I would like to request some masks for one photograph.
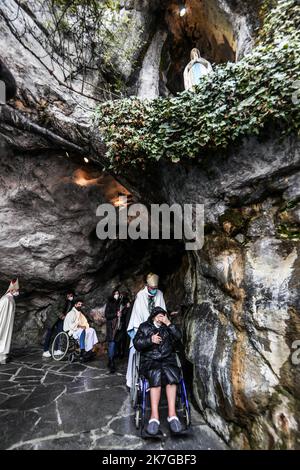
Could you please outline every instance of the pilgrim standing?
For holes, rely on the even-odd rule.
[[[114,290],[106,305],[105,311],[106,325],[106,340],[108,344],[108,367],[111,373],[114,373],[116,370],[115,360],[116,350],[116,343],[115,339],[118,328],[120,324],[121,318],[121,303],[120,294],[119,290]]]
[[[127,293],[121,295],[122,300],[121,301],[121,309],[120,326],[116,333],[115,338],[117,354],[117,357],[124,358],[127,352],[129,345],[129,337],[127,333],[127,329],[131,313],[132,306]]]

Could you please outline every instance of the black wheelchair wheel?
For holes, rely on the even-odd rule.
[[[52,344],[51,351],[52,358],[56,361],[62,361],[66,356],[68,352],[70,342],[69,335],[65,332],[61,332],[56,335]],[[59,346],[59,348],[62,352],[62,354],[58,356],[53,354],[55,353],[56,348],[56,342]]]
[[[186,428],[189,428],[191,424],[191,412],[184,382],[183,383],[183,379],[180,384],[177,388],[176,405],[176,409],[183,420],[186,426]]]
[[[141,409],[138,407],[135,412],[135,424],[137,431],[140,427],[141,419]]]
[[[185,422],[186,426],[186,428],[189,428],[191,424],[191,416],[190,409],[185,406],[183,408],[183,418]]]
[[[135,407],[137,403],[138,397],[138,384],[133,385],[131,391],[132,398],[131,396],[132,402],[132,406]]]

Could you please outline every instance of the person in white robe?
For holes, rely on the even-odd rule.
[[[19,283],[17,279],[16,280],[12,280],[6,293],[1,297],[0,302],[0,364],[5,364],[7,360],[7,357],[10,351],[11,341],[13,329],[15,312],[15,297],[19,295]]]
[[[127,387],[131,388],[133,376],[134,359],[135,349],[133,345],[133,339],[141,323],[146,321],[154,307],[160,307],[166,310],[166,307],[163,294],[158,288],[159,276],[153,273],[149,273],[146,280],[146,286],[141,290],[137,294],[133,307],[129,323],[127,328],[127,332],[131,339],[129,347],[129,354],[126,378],[126,383]]]
[[[69,335],[80,342],[80,349],[83,350],[83,349],[87,352],[92,350],[95,344],[99,343],[97,336],[96,331],[90,327],[88,322],[86,318],[81,311],[83,303],[79,298],[75,304],[75,305],[66,316],[64,320],[63,328],[66,333],[67,331]]]

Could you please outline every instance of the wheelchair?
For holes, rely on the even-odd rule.
[[[62,331],[56,335],[52,343],[51,350],[51,355],[53,360],[57,361],[61,361],[66,360],[70,363],[72,363],[77,360],[80,361],[80,348],[79,341],[75,339],[66,332]],[[59,349],[62,351],[62,355],[54,355],[54,351],[57,349],[56,345],[59,345]]]
[[[135,411],[134,421],[137,430],[141,429],[142,433],[145,426],[146,420],[146,413],[150,400],[149,394],[150,388],[147,379],[140,374],[140,353],[136,351],[133,357],[132,383],[131,392],[131,399],[132,405]],[[185,425],[185,431],[191,426],[191,411],[189,402],[181,364],[178,354],[176,352],[176,358],[177,364],[181,371],[181,378],[177,387],[176,408],[179,416]]]

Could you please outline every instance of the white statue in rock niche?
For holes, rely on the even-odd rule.
[[[212,72],[213,70],[210,62],[205,59],[201,57],[200,51],[196,48],[191,49],[191,60],[186,67],[184,71],[184,84],[185,90],[193,90],[196,85],[200,82],[202,77]]]

